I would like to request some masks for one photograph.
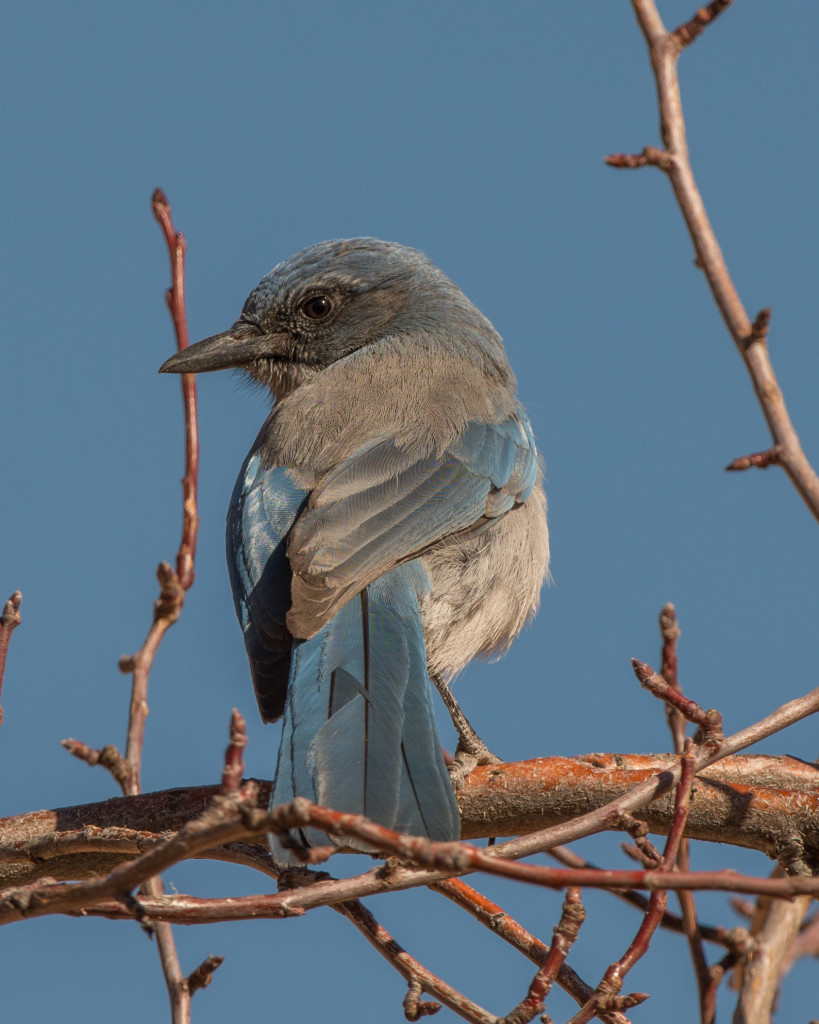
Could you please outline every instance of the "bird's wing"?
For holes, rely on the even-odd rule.
[[[287,616],[287,626],[295,638],[312,637],[348,600],[385,572],[452,535],[479,530],[528,499],[537,478],[537,455],[530,426],[522,409],[501,423],[470,422],[462,434],[442,452],[418,459],[409,448],[400,446],[394,438],[381,438],[358,450],[332,470],[310,494],[309,500],[287,537],[287,553],[293,573],[292,607]]]
[[[292,637],[286,626],[286,616],[291,600],[291,571],[286,552],[285,538],[307,502],[308,492],[295,485],[283,467],[265,468],[257,451],[252,451],[240,471],[229,507],[227,519],[227,560],[235,607],[242,627],[259,708],[264,721],[276,721],[283,713],[289,672]]]

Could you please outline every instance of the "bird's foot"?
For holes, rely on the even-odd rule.
[[[454,758],[447,768],[453,787],[456,791],[462,788],[464,781],[478,765],[502,763],[502,759],[493,754],[474,731],[470,729],[471,736],[466,737],[462,734],[459,739]]]
[[[459,737],[454,759],[447,769],[455,790],[461,788],[464,780],[477,765],[502,763],[502,760],[491,752],[472,727],[452,694],[447,682],[439,675],[431,672],[431,677],[448,710]]]

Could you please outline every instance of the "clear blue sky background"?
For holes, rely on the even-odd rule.
[[[250,289],[279,260],[320,239],[371,234],[422,248],[465,290],[502,332],[548,468],[555,579],[538,618],[501,663],[469,667],[457,691],[478,731],[504,757],[668,749],[665,715],[632,678],[629,656],[657,663],[656,614],[673,599],[682,622],[681,675],[690,695],[721,709],[732,732],[815,685],[817,527],[780,471],[725,475],[726,462],[770,443],[744,371],[713,306],[665,180],[656,171],[614,172],[601,158],[659,141],[647,56],[628,3],[376,2],[60,4],[32,0],[7,11],[2,41],[3,349],[0,365],[0,592],[24,591],[24,620],[9,653],[0,744],[1,814],[105,799],[115,791],[106,773],[71,759],[57,744],[70,735],[96,746],[123,742],[129,689],[116,658],[139,647],[149,622],[158,560],[173,558],[179,538],[182,437],[179,381],[155,372],[175,347],[164,303],[168,261],[148,204],[153,187],[163,186],[189,242],[188,312],[194,340],[230,326]],[[703,193],[748,312],[772,304],[774,363],[807,452],[819,459],[817,312],[817,5],[809,0],[782,5],[741,0],[683,57],[682,75],[692,154]],[[271,776],[279,731],[258,722],[223,562],[223,516],[236,471],[266,412],[266,400],[226,374],[201,379],[201,531],[197,584],[155,663],[145,750],[146,790],[216,782],[232,706],[250,722],[249,774]],[[196,1024],[258,1014],[260,1019],[402,1020],[403,983],[347,923],[327,909],[297,920],[178,930],[186,971],[212,951],[227,958],[210,989],[194,998]],[[0,939],[4,1012],[8,1020],[165,1020],[167,998],[154,950],[136,924],[53,918],[5,928]],[[411,953],[493,1012],[506,1013],[523,995],[533,967],[439,897],[417,892],[369,902]],[[694,989],[681,940],[660,935],[653,955],[630,975],[627,988],[654,993],[632,1020],[694,1020]],[[570,961],[591,984],[625,948],[639,924],[636,913],[590,892],[589,918]],[[192,864],[168,872],[167,885],[202,895],[259,892],[266,880],[242,870]],[[480,885],[546,940],[556,920],[560,895],[481,880]],[[817,1016],[815,966],[800,963],[782,992],[781,1021]],[[767,859],[724,847],[695,851],[695,865],[768,872]],[[817,755],[817,725],[810,720],[761,748],[811,759]],[[614,835],[580,845],[600,862],[627,866]],[[725,898],[701,900],[707,920],[738,924]],[[691,14],[695,5],[669,0],[660,7],[670,26]],[[558,1021],[571,1015],[570,1002],[556,991],[549,1010]]]

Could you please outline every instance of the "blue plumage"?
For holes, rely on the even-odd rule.
[[[227,517],[227,553],[230,578],[261,714],[268,722],[284,716],[272,801],[276,804],[301,796],[341,811],[362,813],[391,828],[444,841],[459,838],[459,816],[435,725],[428,674],[445,679],[475,655],[504,649],[534,609],[549,557],[535,443],[499,338],[489,323],[434,265],[414,251],[368,238],[317,245],[277,267],[250,296],[235,327],[168,360],[163,369],[187,373],[238,365],[269,386],[277,402],[239,473]],[[328,837],[307,827],[293,838],[307,845],[325,845]],[[291,856],[275,839],[273,853],[284,864]]]

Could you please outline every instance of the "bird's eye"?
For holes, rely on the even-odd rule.
[[[327,317],[333,308],[333,304],[329,297],[321,295],[309,298],[302,304],[301,309],[304,315],[313,320],[319,320]]]

